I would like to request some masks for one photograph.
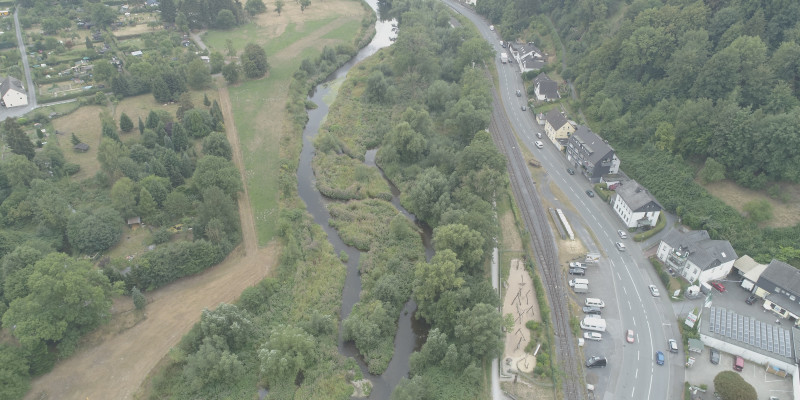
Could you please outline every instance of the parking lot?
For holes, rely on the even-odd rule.
[[[742,288],[737,281],[741,279],[738,275],[732,274],[722,282],[727,290],[723,293],[713,289],[711,306],[721,307],[763,322],[772,324],[776,323],[776,315],[763,309],[763,303],[760,299],[751,305],[746,304],[745,299],[751,294]],[[741,375],[745,380],[755,388],[759,399],[768,399],[773,396],[781,400],[792,399],[792,388],[791,375],[784,378],[766,372],[765,367],[745,360],[745,365]],[[709,362],[710,348],[706,346],[702,354],[689,353],[697,359],[693,366],[686,369],[686,380],[693,385],[707,384],[708,388],[706,394],[700,393],[694,399],[714,399],[713,379],[719,372],[732,370],[734,356],[722,351],[718,366]],[[683,317],[696,306],[698,310],[703,306],[705,295],[699,299],[690,301],[686,300],[673,303],[676,313]],[[701,317],[701,331],[708,328],[708,319],[709,309],[705,308]],[[789,321],[781,319],[780,324],[788,328]]]

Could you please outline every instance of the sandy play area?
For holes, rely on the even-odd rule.
[[[508,281],[503,283],[505,292],[503,302],[503,314],[512,314],[514,318],[514,328],[506,333],[504,354],[502,359],[503,371],[507,374],[513,374],[517,372],[529,373],[533,371],[536,362],[534,357],[524,351],[530,340],[530,332],[525,325],[530,320],[541,322],[541,317],[531,278],[521,259],[512,259]]]

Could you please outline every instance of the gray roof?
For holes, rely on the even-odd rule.
[[[649,192],[634,180],[621,181],[619,186],[615,190],[616,194],[620,196],[625,203],[630,207],[633,212],[653,212],[662,210],[663,208]]]
[[[581,143],[582,147],[590,153],[583,157],[593,165],[597,165],[602,160],[606,158],[609,154],[614,152],[613,148],[585,125],[580,125],[572,135],[573,139]]]
[[[556,82],[552,80],[544,73],[540,73],[534,80],[534,86],[538,88],[538,93],[543,94],[546,99],[556,99],[560,98],[558,91],[558,86]]]
[[[568,123],[568,122],[564,115],[557,108],[553,108],[545,114],[545,119],[550,125],[554,130],[559,130],[563,126]]]
[[[771,293],[776,293],[775,288],[777,287],[794,295],[800,298],[800,270],[784,262],[773,259],[759,277],[756,285]],[[783,302],[777,302],[782,305]]]
[[[22,85],[21,81],[8,75],[0,84],[0,96],[3,96],[12,88],[22,93],[26,93]]]
[[[671,230],[662,240],[666,243],[677,250],[689,252],[688,260],[697,266],[703,271],[737,259],[737,256],[729,241],[723,240],[712,240],[706,230],[683,232],[680,230]]]

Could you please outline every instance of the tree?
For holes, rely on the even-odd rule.
[[[462,311],[458,313],[457,324],[455,327],[455,338],[463,354],[469,354],[478,359],[490,358],[500,354],[502,350],[504,333],[500,330],[503,325],[503,319],[495,307],[488,304],[476,304],[472,309]]]
[[[214,336],[212,337],[205,337],[202,344],[196,352],[187,356],[182,375],[185,380],[193,390],[199,391],[204,387],[221,383],[235,379],[244,372],[244,366],[236,354],[229,351],[220,337]]]
[[[212,117],[208,111],[200,109],[191,109],[184,114],[183,127],[188,135],[198,138],[205,137],[214,129]]]
[[[183,192],[173,191],[168,194],[164,203],[164,209],[169,216],[174,219],[181,217],[190,211],[192,205],[190,200]]]
[[[138,288],[134,286],[131,290],[131,294],[132,300],[136,310],[143,310],[146,306],[146,298]]]
[[[160,103],[167,103],[172,100],[172,92],[167,84],[161,76],[156,76],[158,77],[153,78],[151,85],[151,90],[153,94],[155,100]]]
[[[173,0],[161,0],[159,3],[159,9],[161,12],[161,18],[163,22],[170,23],[175,23],[177,11],[176,7]]]
[[[315,350],[315,339],[299,327],[288,325],[279,325],[272,330],[267,341],[263,344],[258,353],[261,364],[261,371],[271,385],[294,384],[297,374],[313,363],[316,357]]]
[[[122,143],[109,138],[102,138],[98,150],[97,158],[102,168],[108,175],[113,177],[119,169],[120,158],[128,156],[128,151]]]
[[[23,188],[29,186],[32,180],[38,176],[38,169],[34,163],[30,161],[24,156],[16,154],[11,154],[4,159],[0,164],[8,182],[12,188]]]
[[[135,186],[132,180],[126,176],[116,181],[112,187],[110,194],[111,202],[112,206],[126,219],[135,215],[136,199],[135,190]]]
[[[27,296],[14,300],[2,318],[4,326],[16,326],[12,333],[23,345],[32,347],[45,342],[60,343],[63,356],[67,356],[77,343],[79,337],[97,326],[110,316],[112,288],[107,277],[94,268],[88,260],[74,259],[63,253],[51,253],[34,265],[34,270],[28,280],[27,285],[30,292]]]
[[[142,120],[140,116],[138,119],[138,127],[140,134],[140,135],[144,133],[145,127],[145,125]]]
[[[179,106],[176,112],[176,116],[178,120],[183,121],[185,112],[194,108],[191,98],[191,94],[187,92],[182,94],[179,99]]]
[[[435,168],[431,167],[422,172],[414,182],[408,192],[409,209],[420,219],[426,221],[429,225],[436,226],[438,222],[439,215],[437,211],[437,204],[447,192],[448,186],[447,178],[441,172]]]
[[[208,155],[215,155],[226,159],[230,161],[232,158],[232,150],[225,134],[224,133],[214,132],[205,138],[203,142],[203,154]]]
[[[417,162],[424,154],[427,149],[427,141],[423,135],[412,128],[409,123],[404,121],[395,126],[391,131],[386,134],[385,141],[388,145],[386,151],[387,161],[395,161],[400,163],[411,164]],[[393,158],[392,151],[396,154]]]
[[[139,196],[139,200],[136,209],[141,218],[149,224],[153,224],[151,218],[156,214],[157,210],[157,204],[153,197],[150,193],[146,188],[141,188]]]
[[[309,0],[299,0],[299,1],[301,8],[301,13],[303,13],[305,9],[309,7],[311,3],[311,1]]]
[[[211,84],[211,75],[208,67],[205,62],[199,59],[195,59],[187,65],[187,83],[192,89],[199,90],[206,88]],[[230,12],[228,10],[222,10]]]
[[[117,211],[107,206],[101,206],[90,213],[82,212],[75,213],[70,215],[67,226],[67,237],[71,245],[78,251],[88,254],[106,250],[118,241],[122,233],[123,220]]]
[[[450,224],[436,227],[433,234],[434,246],[437,252],[447,249],[452,250],[462,263],[464,267],[470,269],[470,272],[479,272],[483,259],[483,248],[484,240],[480,233],[471,229],[467,226],[462,224]]]
[[[251,79],[255,79],[263,77],[267,72],[269,68],[265,51],[261,46],[253,43],[248,43],[245,47],[242,59],[242,66],[246,76]]]
[[[13,153],[25,156],[28,160],[32,160],[35,154],[35,148],[29,137],[27,135],[22,129],[15,118],[6,118],[3,128],[3,134],[7,144]]]
[[[173,124],[172,135],[172,141],[175,151],[181,151],[185,150],[188,146],[188,136],[185,130],[181,124]]]
[[[722,371],[714,379],[714,385],[715,391],[719,393],[722,399],[729,400],[757,400],[757,394],[753,386],[746,382],[740,375],[732,371]]]
[[[102,81],[106,82],[117,72],[115,67],[109,62],[105,61],[99,61],[94,64],[94,68],[92,70],[92,75],[96,81]]]
[[[126,133],[130,132],[133,128],[134,126],[132,121],[128,115],[123,112],[120,117],[120,121],[119,124],[121,131]]]
[[[236,56],[237,52],[233,42],[231,39],[226,39],[226,47],[227,53],[229,57],[233,57]]]
[[[388,84],[383,74],[379,69],[371,73],[367,81],[366,96],[369,101],[380,103],[386,100],[386,96],[388,88]]]
[[[92,50],[94,49],[92,40],[87,36],[85,40],[85,45],[87,49],[88,50]]]
[[[701,180],[705,183],[711,183],[719,181],[725,178],[725,168],[722,164],[718,162],[712,157],[708,157],[705,162],[704,167],[700,170],[698,174]]]
[[[236,25],[236,18],[233,13],[233,12],[227,9],[221,9],[218,13],[215,20],[215,24],[218,29],[228,30]]]
[[[204,97],[203,102],[204,106],[208,107],[212,104],[211,103],[206,93],[204,93]]]
[[[750,201],[744,204],[743,210],[747,215],[748,219],[756,223],[760,223],[772,219],[772,207],[770,203],[766,200],[756,200]]]
[[[353,340],[359,350],[363,354],[367,354],[377,349],[384,338],[389,337],[394,330],[394,324],[396,317],[389,315],[380,300],[373,300],[367,303],[361,302],[356,303],[351,313],[343,323],[344,335],[344,340]]]
[[[114,7],[109,7],[102,3],[96,3],[92,4],[89,4],[89,8],[91,15],[91,19],[95,24],[108,26],[117,20],[118,13]]]
[[[457,276],[457,272],[461,265],[461,261],[458,260],[455,253],[452,250],[446,249],[436,253],[430,262],[420,262],[416,267],[414,273],[414,281],[413,288],[414,298],[418,304],[420,314],[423,318],[427,318],[430,314],[426,311],[438,300],[440,295],[447,290],[457,288],[464,284],[464,279]]]
[[[204,337],[219,337],[223,339],[225,347],[233,351],[237,351],[243,349],[254,334],[255,328],[250,315],[247,311],[232,304],[222,303],[214,310],[204,309],[201,314],[200,329]]]
[[[4,343],[0,345],[0,398],[7,399],[19,399],[23,397],[28,390],[30,386],[29,364],[25,357],[22,349]]]
[[[245,7],[245,9],[250,15],[254,15],[266,12],[267,8],[263,1],[264,0],[247,0]]]
[[[285,0],[276,0],[275,3],[275,13],[276,11],[279,15],[280,17],[283,8],[285,4],[284,1]]]
[[[215,186],[223,190],[225,194],[235,199],[242,186],[238,169],[229,161],[221,157],[216,156],[206,155],[198,160],[196,169],[193,178],[194,182],[201,190],[213,186]]]
[[[233,62],[225,65],[222,69],[222,74],[226,81],[230,84],[236,84],[239,80],[239,65]]]

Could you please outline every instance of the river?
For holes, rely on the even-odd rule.
[[[359,272],[360,251],[344,243],[336,230],[329,225],[330,215],[326,207],[328,200],[316,190],[314,174],[311,166],[314,153],[313,141],[317,134],[329,111],[329,105],[324,99],[336,98],[332,91],[338,90],[338,85],[329,85],[330,82],[345,78],[349,70],[359,62],[392,43],[392,25],[395,21],[381,21],[379,17],[376,26],[376,34],[370,43],[359,51],[357,55],[329,76],[327,81],[317,86],[308,99],[314,102],[319,107],[308,112],[309,120],[303,132],[303,144],[297,173],[298,179],[298,191],[314,221],[324,229],[337,254],[343,251],[348,255],[346,280],[343,291],[340,320],[344,320],[351,312],[354,304],[359,300],[361,289],[361,278]],[[369,398],[380,400],[389,399],[392,391],[402,378],[408,376],[409,368],[409,356],[418,347],[417,336],[414,330],[416,322],[412,318],[417,305],[410,299],[405,305],[398,319],[398,327],[394,342],[394,355],[384,373],[378,376],[369,373],[366,366],[352,342],[343,342],[340,333],[339,352],[343,355],[356,359],[365,378],[372,382],[373,387]],[[399,202],[397,189],[390,183],[393,195],[392,204],[410,220],[415,221],[415,217],[403,208]],[[423,229],[422,237],[428,260],[432,254],[429,230]],[[375,150],[369,150],[365,157],[367,165],[374,165]],[[366,0],[377,14],[378,8],[377,0]]]

